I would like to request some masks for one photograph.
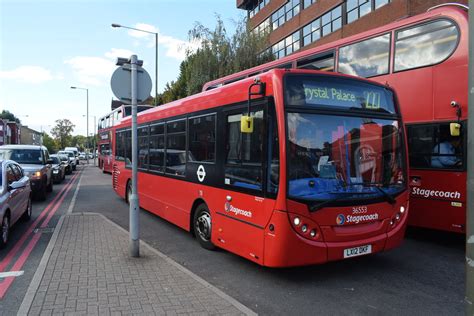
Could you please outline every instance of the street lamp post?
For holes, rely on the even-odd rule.
[[[74,89],[85,90],[86,92],[86,134],[87,148],[89,148],[89,143],[88,139],[89,133],[89,102],[88,93],[88,89],[86,88],[72,86],[69,88]],[[89,160],[88,155],[86,155],[87,163],[88,164],[89,164]]]
[[[147,33],[156,35],[155,36],[155,91],[154,106],[157,106],[157,102],[158,92],[157,93],[158,85],[158,33],[140,29],[135,28],[121,25],[119,24],[113,23],[110,25],[114,28],[124,28],[133,30]]]
[[[93,163],[95,167],[96,165],[96,138],[97,134],[96,133],[97,129],[96,120],[96,116],[94,115],[94,125],[93,142]]]

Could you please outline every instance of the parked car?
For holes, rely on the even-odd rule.
[[[64,151],[71,151],[73,152],[75,157],[76,157],[76,164],[79,165],[79,151],[77,147],[66,147],[65,146]]]
[[[56,155],[60,158],[61,162],[65,167],[65,171],[66,175],[68,175],[72,174],[72,164],[70,163],[68,155],[64,154],[58,154]]]
[[[80,155],[78,156],[79,160],[86,160],[86,154],[82,152],[78,154]]]
[[[54,183],[61,183],[65,178],[66,171],[65,170],[65,166],[57,155],[51,155],[50,157],[52,160],[52,171],[53,179]]]
[[[69,161],[72,166],[72,170],[76,170],[76,167],[78,163],[74,154],[74,152],[70,151],[58,151],[58,155],[59,154],[67,155],[69,159]]]
[[[8,242],[10,233],[10,228],[21,218],[28,221],[31,217],[32,209],[31,197],[32,198],[30,183],[29,179],[25,174],[23,170],[19,164],[10,160],[0,160],[0,217],[1,221],[0,234],[0,248],[5,247]]]
[[[0,159],[8,160],[12,160],[18,163],[23,169],[25,173],[30,179],[30,184],[33,192],[39,200],[45,200],[47,192],[51,192],[53,190],[52,167],[52,161],[49,156],[49,153],[46,147],[33,145],[5,145],[0,147]]]

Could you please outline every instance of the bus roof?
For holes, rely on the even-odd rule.
[[[344,74],[314,70],[300,69],[272,69],[268,71],[255,76],[246,78],[211,90],[202,92],[138,113],[137,112],[138,123],[154,120],[155,113],[159,113],[165,117],[184,115],[190,112],[200,111],[215,108],[223,105],[247,101],[248,97],[248,87],[254,82],[257,76],[261,81],[266,83],[266,89],[265,96],[273,96],[273,84],[277,81],[281,81],[284,74],[288,73],[301,74],[312,74],[326,76],[355,79],[355,80],[383,87],[392,90],[391,88],[371,80]],[[123,119],[117,126],[130,124],[131,118],[130,116]]]

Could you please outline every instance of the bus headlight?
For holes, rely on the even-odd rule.
[[[303,233],[306,233],[308,229],[307,225],[303,224],[305,225],[302,225],[301,230]]]
[[[299,226],[301,222],[300,218],[299,217],[295,217],[293,220],[293,224],[296,226]]]
[[[405,208],[406,207],[402,206],[400,208],[400,212],[402,215],[405,211]]]
[[[310,231],[310,235],[312,238],[316,237],[316,232],[314,229]]]

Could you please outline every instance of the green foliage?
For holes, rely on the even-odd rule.
[[[75,147],[76,147],[80,150],[78,151],[84,151],[84,150],[86,147],[87,139],[85,136],[81,135],[76,135],[72,137],[70,142],[70,146]]]
[[[66,119],[59,119],[55,121],[56,125],[51,131],[51,133],[61,148],[63,149],[68,146],[71,142],[72,138],[72,133],[74,129],[75,126],[70,120]]]
[[[21,123],[20,119],[15,116],[14,114],[7,110],[2,110],[2,112],[0,114],[0,118],[3,119],[10,121],[14,121],[18,123]]]
[[[257,33],[250,30],[246,18],[236,23],[236,33],[229,37],[221,17],[217,16],[217,23],[214,30],[204,27],[201,23],[196,23],[194,27],[189,33],[190,42],[199,42],[200,46],[196,51],[192,52],[188,51],[186,59],[180,64],[180,73],[177,80],[166,84],[165,88],[163,93],[159,95],[158,104],[166,103],[200,92],[205,83],[239,71],[253,67],[272,60],[275,57],[270,53],[266,54],[262,53],[265,49],[267,44],[266,40],[267,36],[262,36]]]
[[[45,132],[43,132],[43,136],[42,143],[47,148],[50,153],[54,153],[58,151],[60,148],[59,143],[49,135]]]

